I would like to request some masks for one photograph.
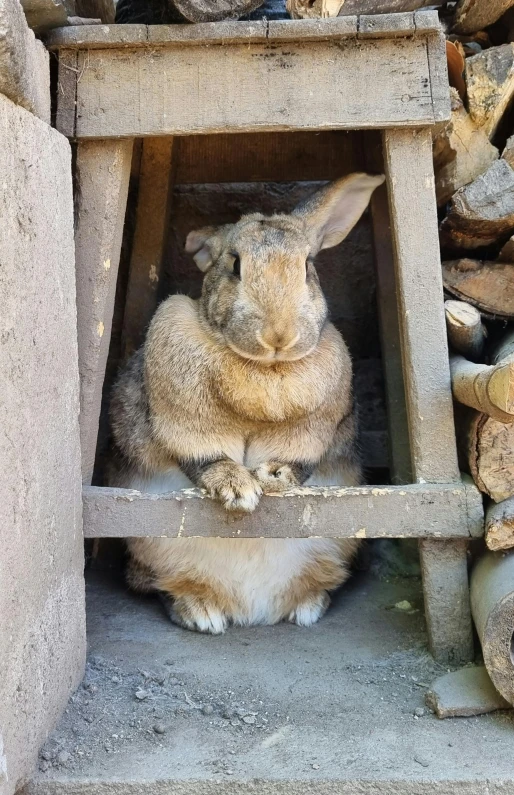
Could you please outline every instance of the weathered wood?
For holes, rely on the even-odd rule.
[[[449,342],[454,351],[474,362],[478,362],[483,355],[484,345],[486,337],[486,330],[482,322],[480,312],[472,305],[462,301],[448,300],[444,302],[445,310],[446,324]]]
[[[319,18],[324,18],[337,17],[346,0],[286,0],[286,9],[292,19]]]
[[[388,537],[394,538],[428,536],[439,539],[479,537],[483,532],[481,496],[474,486],[460,483],[388,487],[335,488],[309,487],[297,489],[282,495],[266,495],[253,514],[240,516],[229,513],[199,490],[189,489],[169,494],[144,494],[133,490],[87,487],[83,488],[84,532],[86,537],[207,537],[214,534],[223,537],[353,537],[361,538]]]
[[[313,129],[347,129],[431,124],[448,114],[448,89],[443,96],[437,55],[441,40],[438,31],[402,38],[377,38],[364,47],[356,38],[344,39],[338,28],[350,18],[325,20],[316,40],[314,33],[302,28],[302,21],[285,23],[294,29],[286,35],[277,23],[269,23],[267,39],[261,26],[240,23],[248,34],[245,38],[239,29],[230,33],[237,43],[224,36],[225,27],[239,23],[216,23],[194,27],[210,29],[186,35],[178,26],[158,30],[141,26],[135,26],[143,40],[129,52],[120,43],[118,48],[93,49],[91,45],[105,40],[107,28],[79,28],[74,40],[82,42],[78,65],[76,136],[80,138]],[[427,39],[434,43],[435,50],[428,56]],[[130,38],[126,30],[112,35]],[[312,73],[319,89],[312,91]],[[244,76],[235,82],[233,74]],[[191,46],[209,43],[214,46]]]
[[[447,203],[458,189],[472,182],[489,168],[499,155],[498,149],[491,144],[485,132],[472,121],[455,89],[452,89],[451,96],[452,110],[450,122],[438,134],[434,141],[434,166],[436,177],[436,190],[437,202],[439,206]]]
[[[12,101],[30,111],[46,122],[50,124],[50,75],[48,54],[42,44],[36,40],[33,32],[29,29],[22,8],[17,0],[0,0],[0,92]]]
[[[429,639],[432,652],[438,661],[447,664],[457,665],[471,661],[474,657],[473,638],[471,628],[467,563],[467,541],[431,541],[421,539],[420,544],[421,562]],[[450,645],[448,631],[450,626],[452,630]]]
[[[73,137],[75,133],[76,107],[76,94],[78,71],[78,55],[77,51],[72,50],[62,51],[59,57],[58,68],[57,94],[59,98],[57,105],[56,122],[56,126],[60,132],[68,137]]]
[[[248,13],[257,8],[262,4],[263,0],[167,0],[169,11],[176,21],[184,21],[196,23],[211,22],[219,21],[227,19],[236,19]]]
[[[499,503],[492,502],[487,506],[485,518],[485,538],[488,548],[493,551],[496,551],[514,548],[514,498],[510,498]]]
[[[493,136],[504,113],[514,95],[514,44],[505,44],[500,46],[487,49],[480,53],[467,59],[465,73],[467,89],[468,106],[471,116],[477,125],[483,127],[489,137]]]
[[[475,306],[485,315],[493,318],[497,317],[509,319],[514,317],[514,264],[506,263],[485,262],[466,259],[444,262],[442,270],[444,286],[446,290],[457,298]]]
[[[458,402],[475,409],[503,423],[514,423],[514,361],[501,362],[491,366],[473,363],[461,356],[453,355],[450,359],[453,395]]]
[[[444,0],[346,0],[340,11],[339,16],[354,14],[375,14],[379,15],[394,14],[405,12],[414,11],[429,6],[433,8],[444,4]]]
[[[488,552],[479,561],[472,572],[471,581],[471,599],[473,616],[482,647],[484,662],[493,683],[497,690],[510,704],[514,704],[514,659],[513,648],[514,626],[514,553],[503,554]]]
[[[146,329],[157,306],[157,295],[161,274],[162,262],[168,227],[172,187],[173,155],[173,138],[151,138],[143,141],[136,222],[132,245],[130,265],[123,321],[122,343],[125,356],[131,355],[142,343]]]
[[[391,482],[396,484],[412,482],[412,472],[402,358],[393,246],[389,213],[387,186],[384,184],[374,191],[371,201],[371,212],[376,273],[377,306],[387,407],[388,436],[389,446],[389,465]],[[378,134],[370,133],[365,140],[365,147],[367,154],[367,168],[372,172],[381,173],[384,169],[383,155]]]
[[[441,482],[459,478],[456,454],[447,343],[446,339],[441,272],[437,231],[431,139],[429,131],[388,131],[384,133],[384,149],[392,230],[395,251],[396,273],[409,430],[413,471],[416,481]],[[445,438],[444,450],[439,442]]]
[[[402,450],[398,450],[398,464],[404,474],[410,464],[415,481],[446,481],[459,479],[450,387],[450,376],[447,364],[448,349],[445,336],[434,184],[431,154],[431,138],[427,129],[415,133],[404,131],[390,131],[383,134],[396,272],[396,277],[410,445],[410,463]],[[425,540],[420,545],[425,605],[431,650],[436,660],[463,662],[472,659],[473,649],[467,568],[466,546],[462,543]],[[445,440],[444,447],[439,443],[440,438]]]
[[[500,422],[470,409],[457,411],[459,435],[459,451],[463,467],[471,474],[476,485],[483,492],[487,494],[497,503],[514,496],[514,425]]]
[[[456,249],[474,249],[494,244],[511,235],[514,230],[514,171],[505,159],[499,159],[492,163],[488,170],[468,185],[458,190],[454,195],[447,215],[440,226],[441,246]]]
[[[317,134],[309,132],[224,134],[204,136],[185,136],[175,139],[176,184],[248,182],[261,181],[279,182],[329,180],[336,176],[344,176],[357,168],[361,157],[361,141],[356,133],[340,131],[324,131]]]
[[[452,28],[454,32],[462,34],[467,34],[476,32],[488,27],[498,20],[506,11],[514,5],[514,0],[472,0],[459,0],[455,12]]]
[[[80,142],[77,153],[77,178],[78,186],[76,226],[76,269],[79,366],[81,397],[80,427],[83,481],[89,483],[93,472],[103,383],[109,345],[116,284],[132,154],[132,140],[119,141]]]

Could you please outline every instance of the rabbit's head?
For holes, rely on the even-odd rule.
[[[327,308],[313,262],[315,256],[322,249],[334,246],[341,242],[355,225],[367,206],[374,189],[384,181],[384,177],[357,173],[327,185],[301,204],[289,215],[276,215],[269,217],[258,214],[245,215],[236,223],[216,228],[210,227],[189,233],[185,250],[193,255],[197,265],[205,273],[200,304],[201,310],[211,329],[235,352],[244,358],[270,364],[279,361],[294,361],[308,355],[316,346],[327,317]]]

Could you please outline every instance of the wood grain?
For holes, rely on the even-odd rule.
[[[80,381],[80,428],[83,482],[90,482],[94,466],[103,383],[111,333],[112,318],[131,163],[132,140],[79,142],[77,154],[77,178],[78,186],[76,224],[76,240],[77,325]]]
[[[429,57],[426,40],[421,37],[388,39],[383,38],[367,40],[365,45],[356,39],[292,41],[282,43],[256,43],[250,38],[244,45],[215,42],[209,47],[194,47],[183,44],[138,48],[85,49],[79,51],[76,134],[78,138],[272,131],[374,128],[430,124],[449,113],[448,88],[443,98],[437,80],[432,87],[431,76],[438,58]]]
[[[498,317],[507,319],[514,318],[514,264],[474,260],[464,259],[444,262],[442,271],[445,289],[457,298],[475,306],[485,315],[493,318]]]
[[[263,497],[256,511],[251,515],[237,516],[228,513],[218,504],[196,488],[169,494],[143,494],[133,490],[87,487],[83,489],[84,531],[85,537],[207,537],[213,535],[224,537],[390,537],[394,538],[428,536],[439,538],[477,537],[483,534],[482,506],[479,492],[471,485],[453,484],[391,487],[333,488],[303,488],[281,495]]]
[[[125,356],[130,356],[142,343],[146,329],[157,306],[158,290],[168,229],[172,187],[174,138],[151,138],[143,141],[139,181],[139,187],[135,229],[133,238],[122,330],[122,344]]]

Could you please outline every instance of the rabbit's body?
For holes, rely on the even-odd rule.
[[[115,387],[111,409],[113,430],[119,454],[109,484],[152,492],[165,492],[194,485],[203,487],[229,510],[254,511],[262,493],[284,491],[300,484],[357,485],[361,480],[351,386],[351,360],[341,336],[326,318],[326,305],[309,256],[345,234],[329,225],[346,180],[336,183],[294,216],[248,216],[232,226],[190,235],[187,246],[206,275],[200,301],[174,295],[159,307],[150,326],[143,349],[134,356]],[[271,624],[285,618],[306,626],[316,621],[328,606],[328,592],[344,582],[357,542],[351,539],[141,539],[130,539],[129,581],[136,588],[159,591],[172,597],[171,618],[187,628],[221,633],[229,622],[240,624]],[[352,210],[353,226],[381,178],[354,175],[360,180],[357,201],[360,211]]]

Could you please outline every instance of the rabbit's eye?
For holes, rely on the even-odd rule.
[[[240,271],[241,265],[239,256],[235,255],[232,256],[234,256],[233,267],[233,275],[237,277],[238,278],[240,278],[241,273]]]

